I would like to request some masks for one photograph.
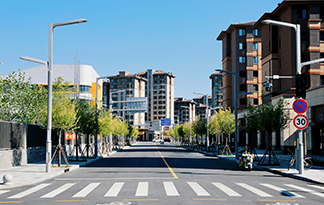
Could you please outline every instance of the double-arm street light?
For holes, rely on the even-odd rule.
[[[299,24],[295,24],[284,22],[272,20],[263,20],[262,23],[270,25],[281,26],[293,28],[295,30],[296,40],[296,75],[301,74],[301,71],[302,67],[308,65],[323,62],[324,60],[323,58],[301,63],[301,47],[300,34],[301,30]],[[297,169],[299,170],[299,174],[303,174],[304,172],[303,162],[304,154],[304,150],[303,143],[302,138],[303,140],[302,134],[303,130],[298,130],[298,139],[299,143],[297,155]]]
[[[234,76],[234,88],[235,100],[234,104],[235,110],[235,154],[237,159],[238,157],[238,141],[239,139],[238,134],[239,136],[238,127],[238,118],[237,107],[237,103],[238,97],[245,96],[243,95],[254,94],[251,92],[240,94],[238,96],[237,89],[237,74],[234,72],[225,70],[217,69],[215,71],[223,72],[231,74],[235,75]]]
[[[88,21],[85,19],[76,19],[78,20],[64,21],[65,22],[51,23],[49,25],[49,58],[47,63],[47,61],[39,60],[34,58],[26,57],[21,57],[21,59],[46,65],[47,65],[48,69],[48,103],[47,122],[47,129],[46,150],[46,172],[50,172],[51,170],[51,149],[52,143],[51,139],[52,119],[52,81],[53,59],[53,31],[55,27],[68,25],[86,22]]]

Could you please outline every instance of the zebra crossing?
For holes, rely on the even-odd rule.
[[[295,198],[307,198],[302,194],[309,194],[324,198],[324,194],[323,193],[324,187],[314,185],[300,186],[292,184],[283,184],[279,186],[266,183],[259,183],[260,187],[256,187],[256,185],[250,185],[246,183],[233,183],[228,185],[218,182],[208,182],[214,189],[203,187],[202,183],[194,182],[184,182],[192,191],[194,195],[191,197],[211,197],[217,193],[217,195],[225,194],[228,197],[242,197],[246,191],[262,198],[272,198],[274,193],[278,193]],[[10,195],[13,190],[0,190],[0,198],[4,195],[9,195],[5,198],[12,199],[21,199],[30,195],[34,194],[33,196],[41,190],[53,186],[51,183],[42,183],[38,185],[16,194]],[[106,187],[106,191],[103,197],[111,198],[119,196],[124,187],[135,182],[114,182],[110,187]],[[79,188],[76,186],[79,182],[74,183],[65,183],[57,187],[45,194],[38,196],[40,198],[50,199],[58,196],[67,190],[73,187]],[[82,186],[76,193],[71,195],[72,198],[84,198],[97,189],[103,182],[99,182],[95,183],[90,183],[85,186]],[[177,182],[169,181],[160,183],[161,188],[165,191],[160,193],[165,193],[166,196],[173,197],[179,197],[181,195],[176,185]],[[133,191],[135,197],[148,197],[150,192],[150,186],[149,182],[137,182],[136,190]],[[189,194],[186,190],[185,194]],[[204,183],[205,187],[206,183]]]

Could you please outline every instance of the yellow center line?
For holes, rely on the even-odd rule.
[[[156,146],[155,146],[158,151],[158,152],[166,165],[171,173],[174,177],[175,178],[179,179],[178,178],[177,176],[172,169],[168,164],[164,158],[161,153]]]
[[[157,201],[160,199],[124,199],[124,201]]]
[[[0,204],[4,204],[13,203],[23,203],[23,201],[0,201]]]
[[[56,200],[56,202],[86,202],[89,200]]]
[[[207,200],[213,201],[211,200],[220,201],[225,201],[228,199],[224,199],[212,198],[194,198],[191,200],[206,200],[209,201]]]
[[[259,201],[267,202],[265,201],[274,202],[295,202],[295,200],[282,200],[268,199],[261,199]]]

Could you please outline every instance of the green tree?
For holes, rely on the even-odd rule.
[[[193,128],[193,132],[197,135],[201,137],[201,138],[206,135],[207,131],[207,127],[206,120],[202,118],[198,119],[200,120],[195,120],[192,127]]]
[[[133,142],[135,138],[136,139],[138,135],[138,131],[135,127],[131,126],[128,127],[129,133],[129,135],[132,140],[133,138]]]
[[[28,123],[33,124],[37,123],[40,119],[39,113],[47,109],[47,91],[44,87],[33,84],[31,84],[31,77],[26,80],[24,72],[12,72],[4,79],[0,78],[0,91],[1,95],[0,100],[0,119],[5,121],[14,122],[24,122]]]
[[[68,131],[66,130],[72,131],[77,128],[78,116],[77,117],[76,104],[70,98],[71,91],[70,82],[64,80],[64,79],[60,77],[55,80],[53,84],[53,88],[52,111],[52,124],[53,128],[58,128],[58,144],[57,148],[53,156],[54,162],[57,156],[56,152],[58,152],[58,166],[61,166],[61,152],[63,156],[67,165],[68,163],[64,152],[62,152],[63,148],[61,144],[61,139],[62,131]],[[42,125],[45,127],[47,126],[47,108],[42,113],[41,119],[40,120]]]
[[[96,130],[98,126],[97,120],[98,112],[95,107],[91,106],[89,101],[80,100],[76,100],[76,109],[78,119],[79,119],[77,123],[77,131],[86,135],[86,149],[87,157],[89,157],[89,153],[90,149],[92,151],[89,139],[89,136],[92,135],[96,134]]]

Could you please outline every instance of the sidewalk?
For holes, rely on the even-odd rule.
[[[324,167],[315,166],[313,165],[311,169],[307,170],[304,170],[304,174],[300,175],[294,164],[292,168],[288,171],[288,167],[291,157],[291,155],[285,155],[281,152],[279,151],[275,151],[275,154],[278,160],[280,165],[270,166],[262,165],[258,165],[259,162],[255,161],[254,161],[253,165],[253,169],[264,170],[269,171],[276,174],[280,174],[284,176],[302,180],[317,183],[324,184]],[[225,160],[229,160],[235,162],[235,157],[233,156],[229,157],[222,155],[223,156],[217,155],[216,156],[217,157]],[[266,151],[267,150],[259,149],[255,149],[260,160]],[[314,158],[320,160],[324,161],[324,156],[311,156],[313,160]],[[205,151],[198,151],[207,155],[214,156],[215,156],[214,154],[210,152],[206,153]],[[266,163],[268,158],[267,157],[265,161]],[[242,149],[244,149],[243,146]],[[199,150],[194,150],[197,151]]]
[[[45,162],[37,163],[33,163],[25,165],[8,168],[0,169],[0,190],[6,189],[10,189],[19,187],[29,185],[47,180],[53,178],[57,176],[76,169],[94,161],[101,159],[102,157],[95,158],[90,158],[85,161],[72,161],[68,164],[72,166],[68,168],[56,168],[52,167],[50,172],[46,174],[46,166]],[[8,183],[3,183],[3,177],[5,174],[9,174],[13,176],[12,182]],[[114,151],[107,156],[103,156],[108,157],[112,155],[118,151]]]

